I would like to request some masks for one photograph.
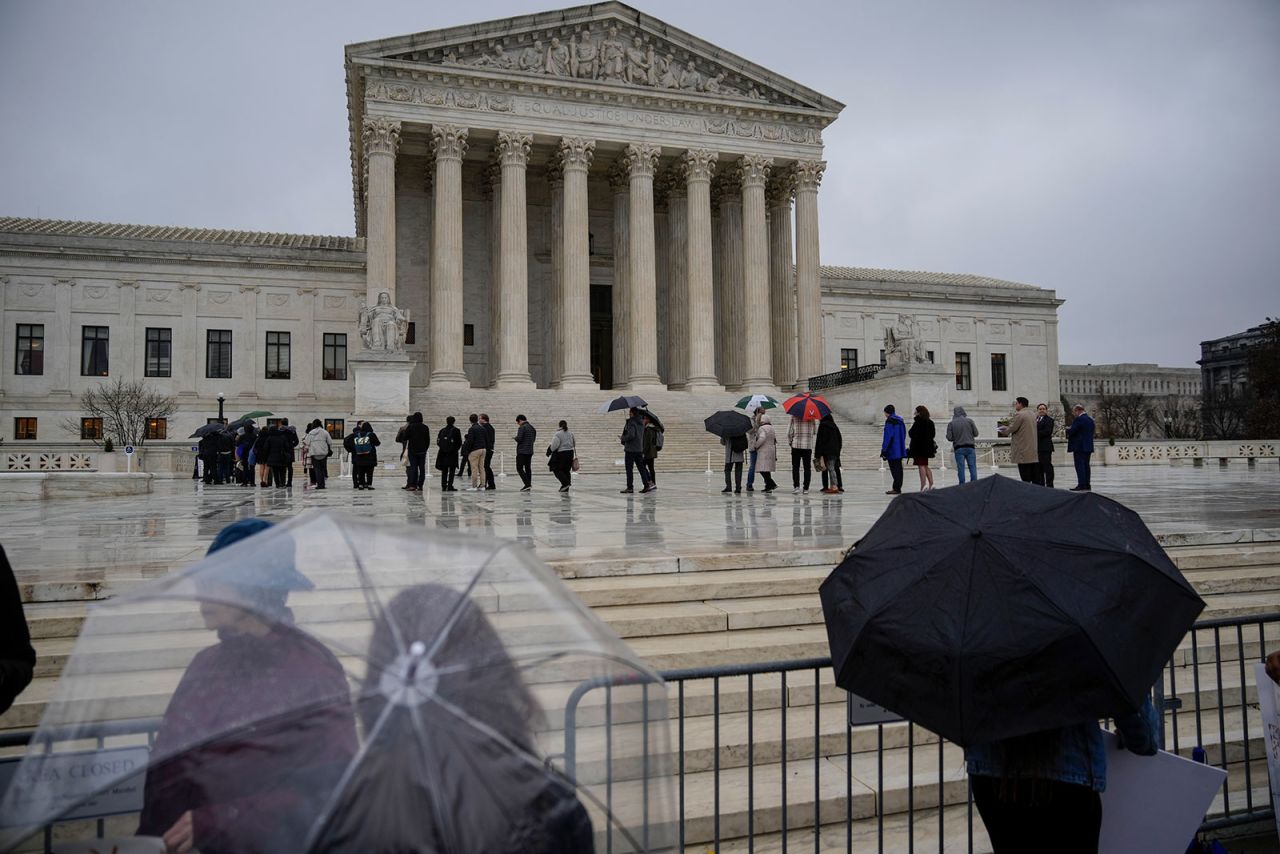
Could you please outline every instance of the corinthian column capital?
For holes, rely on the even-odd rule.
[[[735,165],[735,173],[743,187],[763,187],[768,178],[772,165],[772,158],[754,155],[743,155]]]
[[[437,160],[461,160],[466,153],[468,132],[467,128],[451,125],[432,125],[431,134],[434,155]]]
[[[565,137],[560,140],[555,159],[559,162],[563,170],[580,170],[585,171],[590,165],[594,157],[595,141],[579,137]]]
[[[645,176],[650,177],[654,175],[661,150],[658,145],[642,144],[629,144],[624,151],[622,158],[630,177]]]
[[[795,187],[797,191],[809,190],[813,192],[817,190],[827,165],[826,161],[816,160],[800,160],[794,166]]]
[[[709,182],[716,169],[718,154],[714,151],[703,149],[692,149],[685,152],[679,159],[687,182],[704,181]]]
[[[386,154],[395,155],[400,141],[401,124],[399,121],[373,117],[366,117],[363,122],[362,141],[366,158],[374,154]]]
[[[497,138],[496,149],[502,165],[526,166],[532,145],[532,134],[512,131],[500,131]]]

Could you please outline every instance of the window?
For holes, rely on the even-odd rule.
[[[334,440],[340,440],[344,438],[344,419],[326,419],[324,422],[324,428]]]
[[[107,376],[109,372],[109,327],[101,326],[82,326],[82,343],[81,376]]]
[[[929,349],[926,353],[926,359],[929,364],[935,364],[935,352]]]
[[[17,324],[17,346],[15,362],[15,373],[19,375],[43,375],[43,358],[44,328],[43,324]]]
[[[991,353],[991,387],[993,391],[1007,391],[1006,355],[1003,353]]]
[[[879,349],[879,363],[882,367],[886,365],[886,353],[884,349]]]
[[[464,324],[464,346],[474,346],[474,324]]]
[[[36,440],[37,436],[37,418],[33,417],[16,417],[14,420],[14,436],[15,440]]]
[[[146,352],[145,377],[171,377],[172,334],[170,328],[146,328]]]
[[[217,379],[226,379],[232,377],[232,331],[211,329],[207,331],[206,356],[206,378]]]
[[[956,390],[971,390],[970,354],[966,352],[957,352],[955,356],[955,364]]]
[[[150,418],[147,420],[146,435],[146,439],[151,440],[162,440],[167,438],[167,418]]]
[[[323,338],[323,357],[322,380],[347,380],[347,334],[324,333]]]
[[[856,349],[841,349],[840,354],[840,370],[856,369],[858,366],[858,350]]]
[[[290,332],[275,332],[267,331],[266,336],[266,364],[265,379],[290,379]]]
[[[405,343],[407,345],[416,343],[416,323],[411,320],[408,324],[406,332]]]
[[[101,440],[103,436],[103,422],[102,418],[86,417],[80,418],[80,438],[83,440]]]

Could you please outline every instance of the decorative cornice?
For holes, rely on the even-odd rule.
[[[811,191],[816,192],[820,184],[824,172],[827,165],[826,161],[818,160],[800,160],[795,163],[793,169],[796,191]]]
[[[594,140],[581,137],[565,137],[560,140],[555,158],[565,171],[576,170],[586,171],[594,158],[595,144]]]
[[[767,181],[772,165],[772,159],[767,157],[752,155],[743,155],[735,165],[734,172],[742,187],[763,187]]]
[[[628,144],[622,155],[629,177],[653,177],[661,151],[660,147],[652,144],[638,143]]]
[[[532,133],[512,131],[499,131],[496,146],[496,150],[503,166],[516,166],[523,167],[527,166],[528,160],[532,145]]]
[[[709,182],[716,171],[718,156],[717,152],[706,149],[692,149],[685,152],[679,159],[681,169],[687,182],[703,181]]]
[[[365,116],[363,124],[362,139],[366,159],[374,154],[384,154],[394,156],[398,149],[400,141],[401,125],[399,121],[382,118],[373,118]]]
[[[431,129],[431,134],[434,157],[438,160],[452,159],[460,161],[467,151],[468,128],[452,125],[433,125]]]

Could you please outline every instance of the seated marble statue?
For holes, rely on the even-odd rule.
[[[375,305],[362,308],[359,319],[359,331],[365,347],[370,350],[394,352],[402,352],[408,321],[408,313],[392,305],[388,292],[381,292]]]

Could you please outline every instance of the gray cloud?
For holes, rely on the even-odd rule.
[[[755,3],[654,1],[643,10],[849,104],[826,137],[829,168],[821,193],[823,257],[827,263],[978,273],[1055,288],[1063,299],[1060,332],[1062,361],[1194,363],[1198,340],[1230,333],[1275,313],[1280,244],[1280,4],[1265,0],[1046,3],[928,0],[905,3]],[[347,43],[543,10],[543,3],[303,2],[175,3],[8,0],[0,12],[0,214],[342,234],[352,231],[342,47]]]

